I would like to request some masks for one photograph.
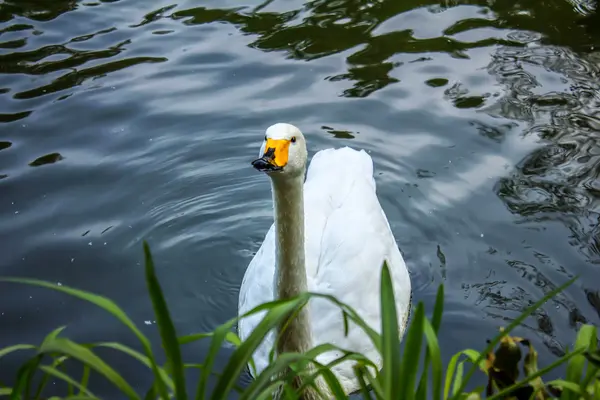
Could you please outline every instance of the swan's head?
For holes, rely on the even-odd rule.
[[[304,136],[298,128],[290,124],[282,123],[278,123],[269,127],[266,132],[259,154],[259,158],[252,162],[253,167],[260,171],[265,172],[274,177],[294,177],[304,174],[307,162],[307,150]]]

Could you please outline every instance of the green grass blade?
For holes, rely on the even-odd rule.
[[[218,327],[214,332],[210,347],[207,355],[205,359],[204,366],[201,370],[195,398],[198,400],[202,400],[205,398],[206,386],[210,377],[213,366],[218,353],[221,348],[222,344],[230,330],[233,324],[225,324]]]
[[[441,323],[444,301],[444,286],[440,285],[437,292],[431,325],[425,318],[425,321],[432,327],[435,338],[435,342],[437,346],[437,336]],[[419,399],[426,399],[428,375],[428,371],[431,354],[429,345],[428,344],[425,356],[422,375],[417,389],[416,398]],[[436,392],[434,395],[436,400],[440,398],[441,392]],[[441,368],[441,364],[437,367]],[[428,338],[428,343],[431,341]],[[439,379],[441,379],[440,375]],[[438,349],[439,351],[439,344]]]
[[[585,390],[585,388],[581,388],[578,384],[567,380],[558,379],[549,382],[546,384],[547,386],[556,387],[563,389],[563,393],[568,391],[573,393],[577,399],[581,397],[588,398],[588,394],[584,395],[584,392],[581,390]]]
[[[31,385],[31,381],[35,372],[43,357],[44,356],[39,354],[29,359],[25,364],[23,364],[18,370],[14,388],[9,399],[14,400],[20,400],[22,397],[19,395],[24,391],[24,398],[27,399],[31,398],[30,393]]]
[[[187,400],[185,377],[181,353],[175,329],[161,288],[156,275],[153,261],[148,244],[144,240],[145,268],[147,285],[154,310],[164,350],[172,371],[173,378],[175,385],[175,396],[177,400]]]
[[[446,371],[446,375],[443,394],[443,399],[445,400],[449,398],[451,383],[455,372],[456,366],[460,357],[463,354],[460,352],[454,355],[451,359],[447,367]]]
[[[83,371],[81,380],[80,385],[84,387],[87,387],[88,385],[90,373],[90,368],[88,365],[84,364],[83,367]],[[79,395],[83,395],[84,394],[80,391]]]
[[[363,376],[357,367],[358,364],[354,366],[354,374],[359,383],[360,388],[360,392],[362,395],[363,399],[373,400],[372,399],[371,394],[370,394],[368,386]]]
[[[47,385],[50,375],[46,374],[42,377],[42,378],[39,384],[36,392],[34,396],[34,399],[39,399],[45,386]],[[69,358],[64,356],[62,357],[56,357],[51,365],[52,367],[56,367],[61,364],[66,360]]]
[[[113,369],[89,349],[68,339],[60,337],[44,342],[38,351],[43,354],[50,354],[57,353],[64,354],[72,358],[76,359],[85,364],[103,376],[118,388],[130,399],[139,399],[139,397],[127,382]]]
[[[78,389],[79,389],[80,393],[84,394],[90,397],[95,397],[87,388],[83,386],[65,373],[51,366],[43,365],[38,367],[47,374],[53,376],[66,382],[70,385]],[[69,396],[73,396],[72,394]]]
[[[582,354],[571,358],[567,366],[566,377],[566,381],[579,385],[585,368],[586,360],[585,356]],[[577,335],[574,347],[575,350],[590,350],[591,345],[597,343],[596,330],[592,325],[583,325],[580,329]],[[565,390],[561,396],[561,400],[569,400],[578,398],[577,393],[570,390]]]
[[[12,388],[0,388],[0,397],[9,396],[10,396],[12,392]]]
[[[129,347],[116,342],[103,342],[95,344],[94,343],[94,347],[101,347],[110,348],[119,351],[128,355],[134,358],[139,361],[147,367],[151,368],[152,364],[151,360],[147,356]],[[162,380],[169,388],[173,389],[175,388],[174,383],[171,379],[167,373],[163,368],[158,367],[158,372]],[[88,374],[89,377],[89,371]]]
[[[17,344],[0,349],[0,358],[1,358],[13,352],[23,350],[27,350],[36,349],[36,346],[28,344]]]
[[[380,384],[379,380],[374,376],[371,373],[364,365],[359,365],[359,371],[369,384],[371,387],[375,395],[378,400],[385,400],[383,389]],[[402,399],[399,396],[398,399]]]
[[[381,319],[382,360],[382,368],[384,395],[389,399],[402,392],[402,382],[399,378],[401,370],[401,352],[396,304],[389,268],[386,261],[381,268],[380,285],[381,290],[380,297]],[[401,395],[400,398],[405,398]]]
[[[529,307],[518,317],[503,330],[500,335],[498,335],[490,342],[486,348],[480,355],[478,360],[471,367],[467,373],[460,387],[458,388],[457,393],[462,393],[467,383],[475,371],[479,363],[484,359],[486,354],[493,350],[503,337],[507,335],[530,315],[541,307],[544,303],[569,286],[579,277],[575,276],[564,284],[547,293],[544,297]]]
[[[597,376],[599,368],[593,363],[588,360],[586,374],[581,385],[583,387],[588,388],[592,380]],[[598,344],[597,340],[590,340],[589,350],[583,355],[588,359],[589,354],[592,354],[597,351]],[[592,326],[593,331],[590,335],[594,338],[597,338],[597,328],[594,326]],[[598,397],[600,397],[600,393],[598,393]]]
[[[405,399],[413,399],[415,394],[414,390],[420,357],[421,348],[423,336],[424,320],[424,306],[422,302],[419,302],[413,320],[408,329],[405,341],[404,352],[402,359],[401,373],[399,378],[400,382],[400,395],[394,394],[394,397]],[[398,353],[397,357],[401,357]]]
[[[283,384],[281,380],[276,380],[264,389],[261,393],[256,399],[257,400],[273,400],[273,393],[275,393]],[[288,400],[290,399],[285,399]]]
[[[38,385],[34,398],[36,399],[40,398],[42,392],[44,388],[47,384],[49,378],[49,374],[44,374]],[[67,326],[62,326],[55,329],[48,334],[44,339],[42,343],[55,339]],[[68,357],[61,357],[55,358],[51,366],[55,368],[62,364]],[[72,391],[72,387],[68,384],[68,390],[69,394],[73,394]]]
[[[431,323],[424,317],[424,332],[427,344],[427,353],[431,360],[433,391],[433,399],[438,400],[441,398],[442,366],[441,354],[435,329]],[[427,398],[426,393],[426,382],[422,380],[419,386],[417,399],[423,399]]]
[[[302,386],[300,388],[300,392],[307,386],[312,384],[321,375],[334,393],[338,393],[339,391],[337,387],[340,384],[335,375],[324,375],[334,367],[337,365],[346,361],[356,361],[376,371],[377,367],[373,362],[360,353],[352,352],[331,344],[326,343],[317,346],[305,353],[305,360],[311,360],[316,367],[316,371],[311,373],[310,371],[300,371],[300,374],[304,377]],[[325,365],[319,363],[316,359],[318,355],[325,353],[331,351],[337,351],[343,353],[343,355]],[[305,372],[309,372],[307,376],[304,376]]]
[[[333,372],[328,368],[324,366],[320,365],[318,369],[318,374],[312,377],[313,381],[320,375],[329,388],[331,393],[335,399],[344,399],[347,397],[339,381]]]
[[[214,332],[209,332],[207,333],[199,333],[187,335],[182,336],[178,337],[178,344],[183,345],[198,341],[203,339],[212,337],[214,334]]]
[[[457,394],[461,394],[461,392],[459,392],[460,388],[461,387],[463,382],[464,366],[464,361],[463,359],[458,365],[456,374],[454,380],[452,387],[453,385],[453,396],[456,396]]]
[[[270,331],[277,328],[277,326],[295,310],[305,305],[308,299],[308,295],[301,295],[294,298],[280,302],[271,308],[249,336],[232,355],[229,361],[223,371],[221,379],[219,379],[212,394],[211,399],[216,400],[225,398],[231,390],[240,373],[246,366],[253,353]]]
[[[4,278],[0,277],[0,282],[8,282],[24,284],[46,288],[61,292],[91,303],[105,310],[116,318],[131,330],[141,343],[145,352],[152,362],[152,369],[159,386],[159,392],[164,399],[169,397],[163,382],[161,381],[157,366],[153,357],[152,349],[149,341],[118,305],[111,300],[102,296],[69,287],[63,285],[59,286],[55,284],[35,279],[23,278]]]
[[[242,400],[252,400],[257,397],[264,387],[268,385],[274,377],[278,377],[280,373],[285,372],[292,363],[307,359],[306,356],[298,353],[287,353],[281,355],[275,359],[275,362],[271,364],[260,373],[245,390],[245,391],[239,399]]]

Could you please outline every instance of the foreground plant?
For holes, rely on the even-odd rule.
[[[509,336],[510,332],[546,301],[572,283],[573,279],[550,293],[529,308],[496,336],[482,353],[468,348],[454,355],[447,366],[443,365],[437,336],[443,313],[444,288],[440,285],[431,319],[426,317],[423,303],[418,303],[404,339],[404,351],[401,350],[393,291],[388,268],[384,263],[381,275],[381,296],[382,318],[381,335],[369,327],[353,309],[330,296],[313,293],[304,293],[292,299],[271,302],[257,307],[240,318],[266,311],[264,318],[247,340],[242,343],[233,331],[239,318],[232,319],[211,332],[178,337],[156,275],[149,248],[144,242],[146,280],[167,362],[160,366],[148,339],[116,304],[105,297],[67,287],[32,279],[4,278],[0,281],[29,284],[57,290],[90,302],[109,312],[130,329],[140,342],[139,351],[115,342],[79,344],[59,335],[65,327],[59,327],[45,337],[40,345],[19,344],[0,349],[0,358],[17,351],[31,351],[31,355],[18,370],[12,387],[0,386],[0,395],[15,399],[40,399],[50,378],[66,381],[69,388],[63,399],[97,399],[88,384],[91,373],[102,375],[130,399],[222,399],[237,391],[239,399],[271,399],[276,392],[284,399],[301,399],[307,386],[316,389],[315,380],[322,379],[335,399],[347,398],[331,370],[335,364],[349,360],[355,362],[354,372],[361,383],[361,396],[366,399],[480,399],[484,394],[489,399],[600,399],[600,354],[597,348],[597,330],[589,324],[581,327],[573,350],[541,370],[537,366],[537,353],[528,340]],[[372,362],[363,355],[328,345],[318,346],[303,354],[295,353],[273,354],[272,363],[245,388],[235,386],[255,350],[267,333],[281,325],[305,306],[312,297],[325,298],[338,306],[344,317],[345,329],[351,320],[367,333],[383,358],[383,371],[374,371]],[[153,375],[154,383],[146,392],[139,393],[93,351],[98,347],[113,349],[134,358]],[[209,352],[201,364],[183,363],[182,346],[198,340],[210,340]],[[226,340],[236,348],[224,369],[217,375],[213,370],[216,355]],[[488,385],[467,392],[466,386],[477,369],[488,376]],[[61,368],[67,360],[75,360],[82,364],[82,378],[76,381]],[[543,383],[542,375],[567,363],[565,379]],[[326,365],[316,362],[317,355],[332,350],[341,351],[341,357]],[[194,395],[189,394],[185,374],[186,369],[198,370]],[[291,384],[296,377],[302,377],[303,387],[294,391]],[[521,345],[527,349],[520,375]],[[206,386],[210,379],[217,383],[210,394]],[[465,365],[470,366],[465,375]]]

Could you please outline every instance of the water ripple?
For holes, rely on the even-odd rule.
[[[310,155],[326,147],[349,145],[367,150],[374,159],[378,194],[413,277],[414,297],[432,307],[438,283],[446,284],[447,307],[443,328],[443,355],[481,344],[525,308],[573,275],[582,276],[578,282],[528,319],[519,334],[532,339],[543,365],[565,350],[582,322],[600,322],[600,287],[595,283],[600,256],[600,56],[595,13],[583,3],[560,2],[549,8],[540,3],[474,2],[452,3],[349,0],[272,1],[251,5],[236,0],[174,3],[164,0],[133,1],[11,0],[0,3],[0,232],[0,274],[30,276],[92,290],[117,300],[140,326],[153,319],[143,280],[141,240],[149,240],[177,327],[185,334],[211,329],[235,315],[238,289],[245,269],[273,220],[269,181],[250,167],[266,127],[277,120],[296,123],[308,137]],[[26,340],[33,342],[58,325],[69,325],[69,332],[84,341],[128,337],[114,322],[70,299],[10,285],[1,287],[0,323],[12,326],[10,332],[0,330],[0,346]],[[135,382],[145,380],[131,369]],[[198,358],[207,350],[199,345]]]

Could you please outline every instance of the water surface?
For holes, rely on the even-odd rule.
[[[143,278],[141,239],[149,240],[155,255],[158,272],[180,334],[210,330],[236,314],[238,290],[245,270],[273,219],[268,179],[250,168],[266,127],[280,120],[298,125],[308,138],[310,155],[322,148],[347,145],[368,150],[375,161],[378,195],[412,274],[415,301],[424,301],[430,312],[439,283],[446,285],[446,310],[441,335],[443,359],[466,347],[482,348],[489,337],[543,295],[577,274],[581,279],[528,320],[516,333],[533,340],[543,364],[551,361],[571,344],[581,323],[600,323],[599,267],[600,261],[600,80],[600,23],[591,3],[562,1],[359,1],[212,1],[124,0],[82,1],[4,0],[0,10],[0,275],[34,277],[99,293],[114,299],[160,347]],[[135,338],[109,314],[55,292],[11,284],[0,284],[0,347],[15,343],[39,343],[49,330],[67,324],[64,335],[79,341],[117,340],[135,346]],[[113,353],[104,353],[140,391],[150,384],[150,374]],[[23,358],[18,356],[1,360],[0,381],[9,384]],[[188,348],[186,358],[198,361],[207,353],[205,343]],[[100,385],[95,393],[115,397],[110,385]],[[231,350],[223,349],[217,367],[224,365]]]

